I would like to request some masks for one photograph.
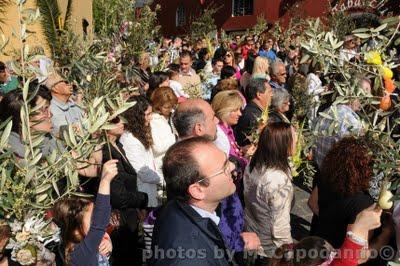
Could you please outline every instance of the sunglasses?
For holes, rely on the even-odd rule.
[[[57,82],[52,86],[54,87],[59,84],[61,83],[65,83],[67,85],[71,84],[69,82],[65,80],[62,80]]]
[[[114,118],[109,122],[113,124],[118,124],[121,120],[118,116]]]

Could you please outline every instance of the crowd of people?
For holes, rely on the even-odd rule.
[[[236,35],[228,43],[216,43],[216,51],[210,51],[206,42],[200,39],[193,42],[185,38],[164,38],[158,54],[142,53],[133,68],[136,78],[120,77],[121,92],[127,82],[139,87],[137,92],[123,94],[126,100],[136,104],[110,122],[116,126],[106,132],[110,145],[105,145],[92,153],[87,164],[78,171],[82,180],[81,191],[93,195],[96,200],[74,197],[59,200],[52,209],[52,219],[61,231],[61,244],[54,250],[54,263],[64,265],[230,265],[357,265],[364,262],[383,266],[381,259],[368,260],[373,251],[394,244],[395,226],[391,214],[374,205],[373,195],[369,194],[374,156],[363,138],[363,124],[359,115],[360,100],[356,98],[347,103],[332,106],[329,100],[322,101],[323,93],[332,89],[332,84],[326,84],[321,66],[310,61],[299,64],[303,52],[296,39],[284,48],[271,36],[246,36]],[[32,132],[46,132],[41,148],[43,158],[55,150],[63,150],[62,133],[70,124],[78,127],[85,110],[84,101],[75,92],[71,84],[55,71],[45,79],[30,83],[31,108],[38,110],[30,118]],[[309,238],[294,240],[290,214],[295,202],[290,156],[296,153],[297,135],[294,120],[304,120],[315,130],[321,132],[312,154],[317,170],[311,195],[308,203],[314,215]],[[0,121],[12,118],[12,130],[8,143],[15,155],[23,161],[26,147],[21,140],[21,109],[24,103],[19,79],[12,74],[5,64],[0,62]],[[304,90],[311,100],[303,117],[296,116],[296,100],[293,96],[293,80],[303,79]],[[15,265],[5,247],[11,231],[5,225],[0,225],[0,265]],[[346,36],[343,50],[343,63],[357,59],[357,48],[355,36]],[[338,131],[330,135],[322,134],[332,127],[332,121],[318,115],[322,111],[335,113]],[[151,73],[151,65],[165,57],[168,63],[165,70]],[[371,93],[371,79],[359,77],[360,89],[366,94]],[[268,111],[268,123],[261,123],[261,117]],[[193,91],[200,92],[198,98],[192,95]]]

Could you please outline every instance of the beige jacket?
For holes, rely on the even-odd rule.
[[[244,176],[244,189],[245,211],[245,223],[246,231],[258,233],[264,251],[259,251],[259,256],[273,257],[275,250],[283,244],[288,244],[293,242],[291,234],[290,217],[291,204],[293,197],[293,189],[291,176],[286,174],[282,171],[273,169],[263,169],[261,172],[255,169],[249,174],[249,167],[247,167]]]
[[[187,74],[180,72],[177,80],[182,86],[185,93],[190,95],[191,97],[194,93],[194,95],[201,96],[202,94],[201,85],[201,81],[200,76],[196,74],[196,73],[192,68]]]

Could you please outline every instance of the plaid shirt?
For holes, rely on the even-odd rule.
[[[335,106],[331,106],[328,110],[323,111],[332,118],[323,117],[321,116],[317,117],[316,122],[314,128],[314,134],[319,136],[316,141],[316,146],[314,152],[314,157],[316,162],[320,168],[325,157],[331,148],[333,144],[334,144],[347,135],[353,135],[351,134],[360,135],[362,132],[362,123],[360,118],[348,105],[340,104]]]

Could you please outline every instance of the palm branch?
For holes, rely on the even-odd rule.
[[[6,9],[7,5],[11,2],[8,0],[0,0],[0,25],[5,23],[5,18],[4,20],[5,16]],[[1,26],[0,28],[1,30]]]
[[[65,16],[64,27],[67,31],[69,29],[71,25],[70,26],[70,21],[72,14],[72,9],[73,11],[72,6],[73,0],[68,0]]]
[[[53,55],[57,46],[58,38],[58,31],[59,27],[58,23],[58,19],[61,13],[57,0],[36,0],[37,6],[40,10],[41,14],[41,24],[43,32]]]

